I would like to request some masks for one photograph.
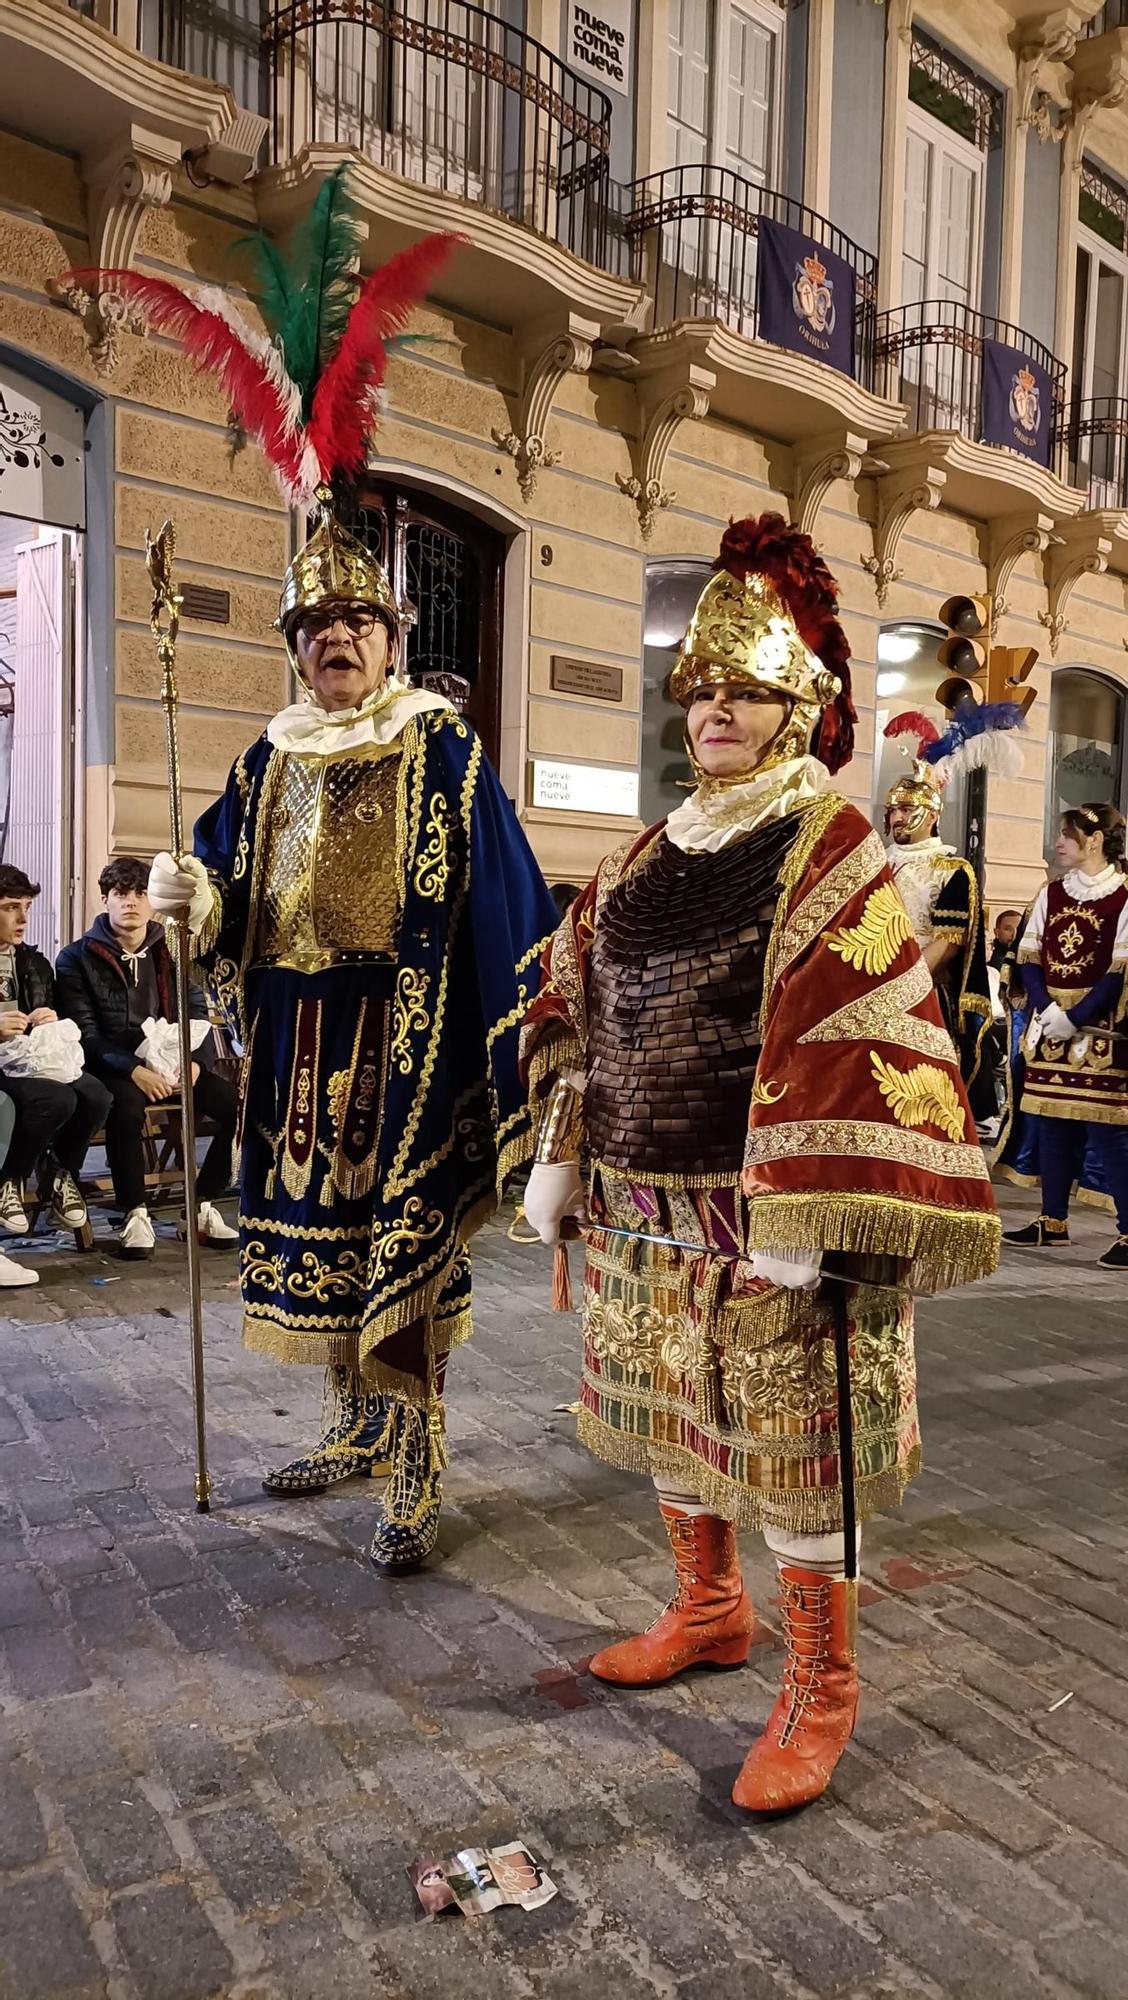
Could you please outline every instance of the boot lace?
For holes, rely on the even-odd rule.
[[[831,1628],[830,1611],[831,1593],[829,1583],[822,1586],[786,1585],[782,1606],[784,1631],[787,1653],[782,1694],[788,1705],[778,1737],[781,1748],[800,1736],[817,1702],[821,1672],[829,1664]]]

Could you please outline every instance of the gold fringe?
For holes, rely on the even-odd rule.
[[[357,1371],[359,1358],[359,1335],[356,1330],[326,1331],[308,1331],[292,1330],[261,1317],[253,1307],[245,1307],[243,1317],[242,1339],[244,1347],[281,1362],[326,1367],[341,1366]]]
[[[584,1053],[579,1040],[572,1030],[559,1023],[550,1022],[542,1032],[527,1060],[526,1075],[531,1115],[535,1118],[539,1112],[543,1086],[554,1081],[565,1070],[584,1070]]]
[[[706,1508],[740,1528],[757,1529],[772,1525],[790,1533],[833,1533],[842,1531],[841,1488],[759,1491],[726,1477],[685,1447],[656,1444],[616,1431],[582,1406],[577,1419],[577,1437],[593,1454],[616,1469],[652,1477],[661,1475],[696,1490]],[[859,1522],[899,1504],[904,1491],[921,1469],[921,1446],[914,1445],[902,1464],[877,1474],[855,1476],[855,1503]]]
[[[912,1262],[911,1287],[917,1293],[932,1293],[986,1277],[996,1269],[1002,1228],[997,1215],[926,1206],[902,1199],[858,1193],[796,1193],[754,1197],[749,1203],[748,1250],[819,1249],[893,1256]]]

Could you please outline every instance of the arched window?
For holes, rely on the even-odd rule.
[[[882,734],[888,722],[907,711],[920,711],[942,731],[948,719],[935,694],[943,676],[936,650],[946,634],[943,626],[907,621],[883,626],[877,639],[878,664],[876,694],[874,780],[872,815],[876,828],[883,830],[885,797],[892,785],[910,769],[915,746],[907,736],[886,740]],[[966,853],[967,788],[958,778],[947,789],[939,831],[941,838]]]
[[[1085,668],[1057,668],[1051,682],[1050,732],[1047,747],[1047,772],[1045,849],[1049,862],[1062,812],[1085,803],[1104,802],[1122,805],[1128,773],[1124,751],[1128,690],[1115,680]]]
[[[684,714],[665,694],[666,679],[674,665],[698,598],[711,572],[711,564],[704,560],[671,558],[648,563],[646,573],[643,677],[640,758],[641,766],[639,811],[647,826],[669,814],[687,796],[682,783],[690,777],[684,739]]]

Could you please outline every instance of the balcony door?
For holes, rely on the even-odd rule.
[[[385,566],[405,615],[405,641],[399,672],[415,685],[428,687],[450,699],[475,727],[495,768],[499,759],[502,644],[502,582],[506,543],[504,537],[474,516],[424,493],[396,484],[366,481],[348,523]]]
[[[984,154],[975,144],[913,104],[908,112],[902,266],[902,303],[907,308],[937,302],[937,312],[920,314],[921,332],[935,318],[932,337],[915,345],[906,340],[901,361],[902,379],[917,401],[920,414],[917,428],[958,428],[965,398],[968,359],[958,307],[977,307],[982,249],[984,205]],[[952,331],[950,340],[936,334],[946,326]]]
[[[671,0],[669,35],[668,156],[670,168],[683,170],[667,176],[666,196],[682,201],[700,196],[721,210],[721,218],[682,218],[666,232],[661,264],[682,296],[659,302],[670,318],[700,314],[721,316],[743,331],[754,333],[756,222],[758,205],[747,189],[779,187],[782,136],[783,18],[778,7],[753,0]]]
[[[1125,427],[1128,405],[1124,398],[1124,372],[1128,343],[1128,191],[1085,162],[1082,173],[1075,298],[1073,381],[1076,402],[1085,407],[1075,411],[1071,440],[1072,478],[1089,490],[1091,507],[1123,509],[1128,490]]]

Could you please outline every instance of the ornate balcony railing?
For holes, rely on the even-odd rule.
[[[1062,427],[1061,437],[1069,482],[1087,492],[1092,509],[1128,510],[1128,397],[1075,398]]]
[[[879,389],[888,397],[907,404],[911,431],[954,430],[977,442],[984,439],[984,342],[996,341],[1021,353],[1044,371],[1049,380],[1050,409],[1045,415],[1050,469],[1060,473],[1064,464],[1063,433],[1067,368],[1045,346],[1014,325],[982,314],[958,300],[925,300],[885,312],[877,318],[876,347]]]
[[[762,337],[759,290],[761,221],[773,221],[796,232],[849,266],[853,279],[853,375],[865,388],[874,387],[877,259],[815,212],[784,194],[759,186],[726,168],[694,163],[671,168],[633,183],[626,229],[634,247],[633,276],[654,291],[657,326],[692,318],[715,318],[754,338]]]
[[[257,5],[251,0],[67,0],[71,9],[114,34],[126,45],[160,62],[229,87],[241,106],[262,112],[265,92]]]
[[[270,67],[273,160],[282,163],[307,140],[353,146],[403,178],[451,192],[521,223],[599,265],[604,262],[607,233],[611,105],[608,98],[536,41],[465,0],[292,0],[292,4],[268,6],[263,36]]]
[[[1106,0],[1106,2],[1084,27],[1083,38],[1093,38],[1115,29],[1128,27],[1128,0]]]

